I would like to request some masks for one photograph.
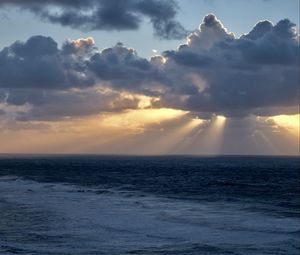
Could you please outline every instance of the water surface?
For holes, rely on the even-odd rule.
[[[4,157],[0,157],[0,254],[47,254],[51,255],[76,254],[199,254],[300,254],[300,195],[300,182],[299,157],[182,157],[178,156],[160,157],[85,156],[43,157],[39,156],[17,157]]]

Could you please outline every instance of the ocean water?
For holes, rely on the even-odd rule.
[[[295,255],[300,253],[300,157],[188,157],[184,156],[154,157],[79,156],[47,157],[30,156],[26,157],[2,156],[0,160],[0,254],[52,255],[137,254],[145,255],[156,254],[208,254],[222,254],[257,255],[270,254]]]

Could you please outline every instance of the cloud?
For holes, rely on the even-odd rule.
[[[17,111],[16,118],[20,120],[42,119],[46,120],[50,119],[54,120],[62,118],[95,114],[100,112],[119,111],[138,108],[140,98],[137,94],[153,95],[151,83],[163,79],[158,68],[146,59],[139,57],[133,49],[127,48],[120,43],[111,48],[107,48],[101,51],[96,47],[92,37],[66,41],[60,49],[52,38],[41,36],[33,36],[25,42],[16,42],[0,51],[0,103],[21,107],[27,105],[26,111]],[[128,92],[132,93],[128,97]]]
[[[96,77],[108,86],[114,89],[143,93],[149,95],[156,89],[152,87],[153,83],[161,83],[165,82],[164,73],[156,66],[146,59],[139,57],[136,52],[132,49],[124,47],[122,43],[119,43],[113,47],[105,49],[102,51],[93,55],[88,63],[88,69],[95,74]]]
[[[25,121],[36,120],[49,120],[53,121],[75,117],[82,117],[95,114],[102,112],[119,112],[125,109],[138,109],[139,100],[138,97],[132,96],[130,97],[120,93],[111,91],[104,91],[97,89],[85,89],[87,90],[65,91],[49,91],[45,93],[45,91],[37,91],[33,92],[29,90],[15,91],[8,97],[7,103],[16,104],[16,99],[18,104],[23,98],[23,102],[30,102],[30,106],[29,110],[17,114],[17,120]]]
[[[186,44],[180,46],[177,51],[167,51],[163,54],[167,60],[165,65],[169,68],[170,73],[180,73],[181,79],[176,79],[168,94],[162,97],[163,104],[173,107],[202,113],[220,114],[228,116],[241,116],[251,114],[267,114],[281,107],[288,111],[295,111],[299,101],[298,95],[299,91],[299,38],[295,25],[286,19],[278,22],[275,26],[268,21],[264,21],[257,23],[251,32],[236,39],[232,33],[228,33],[222,24],[214,15],[210,14],[204,18],[203,22],[198,30],[189,36]],[[189,74],[198,75],[204,81],[205,87],[200,91],[197,84],[189,78]],[[187,88],[179,91],[173,87]],[[194,87],[193,93],[191,93],[191,87]]]
[[[210,14],[205,17],[200,27],[187,38],[187,42],[176,50],[165,51],[162,56],[155,56],[149,60],[138,56],[136,51],[119,43],[112,47],[100,50],[96,46],[92,37],[66,41],[60,48],[51,37],[34,36],[23,42],[16,42],[0,51],[0,103],[19,107],[26,105],[27,110],[17,114],[17,118],[24,120],[33,119],[60,119],[66,117],[88,115],[103,111],[118,111],[139,108],[140,94],[151,98],[152,107],[162,107],[190,111],[204,119],[216,115],[224,115],[228,117],[244,117],[248,115],[261,116],[298,113],[299,96],[299,35],[294,24],[285,19],[274,25],[268,21],[262,21],[256,24],[250,32],[238,38],[228,31],[214,15]]]
[[[83,38],[71,41],[67,41],[63,44],[61,49],[59,49],[56,42],[50,37],[38,36],[33,36],[25,42],[16,42],[0,51],[0,88],[15,89],[23,88],[30,89],[48,89],[63,90],[75,88],[86,88],[97,85],[99,81],[104,85],[118,89],[137,92],[145,84],[145,91],[150,90],[149,86],[152,81],[158,81],[163,79],[162,74],[156,66],[146,59],[139,57],[134,49],[128,48],[119,43],[113,47],[105,49],[101,51],[95,46],[93,38]]]
[[[54,89],[80,86],[93,84],[93,80],[85,75],[83,61],[78,53],[75,58],[72,55],[68,54],[66,49],[62,51],[58,49],[57,44],[52,38],[41,36],[33,36],[24,43],[18,41],[0,51],[0,87],[12,89],[15,88],[41,88]]]
[[[145,18],[149,19],[152,24],[155,31],[155,35],[164,39],[180,39],[186,36],[187,32],[181,24],[175,20],[178,8],[176,2],[172,0],[99,0],[49,0],[42,1],[36,0],[23,1],[21,0],[0,0],[0,5],[16,6],[30,11],[45,21],[71,27],[75,29],[88,30],[134,30],[138,29],[141,23]]]

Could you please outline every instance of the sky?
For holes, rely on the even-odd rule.
[[[224,155],[299,155],[299,5],[299,0],[78,0],[0,0],[0,139],[0,153],[53,153],[158,155],[163,154]]]

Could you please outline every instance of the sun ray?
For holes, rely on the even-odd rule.
[[[209,119],[207,126],[202,130],[204,131],[199,131],[198,136],[199,137],[195,138],[195,143],[197,143],[196,149],[197,153],[204,154],[218,154],[222,143],[223,134],[226,121],[226,117],[222,116],[215,116],[215,117],[210,120]]]
[[[157,145],[157,146],[165,148],[164,149],[164,153],[166,153],[179,154],[183,152],[182,148],[185,147],[186,140],[189,135],[202,124],[202,120],[198,119],[189,119],[184,125],[180,126],[162,138]]]

